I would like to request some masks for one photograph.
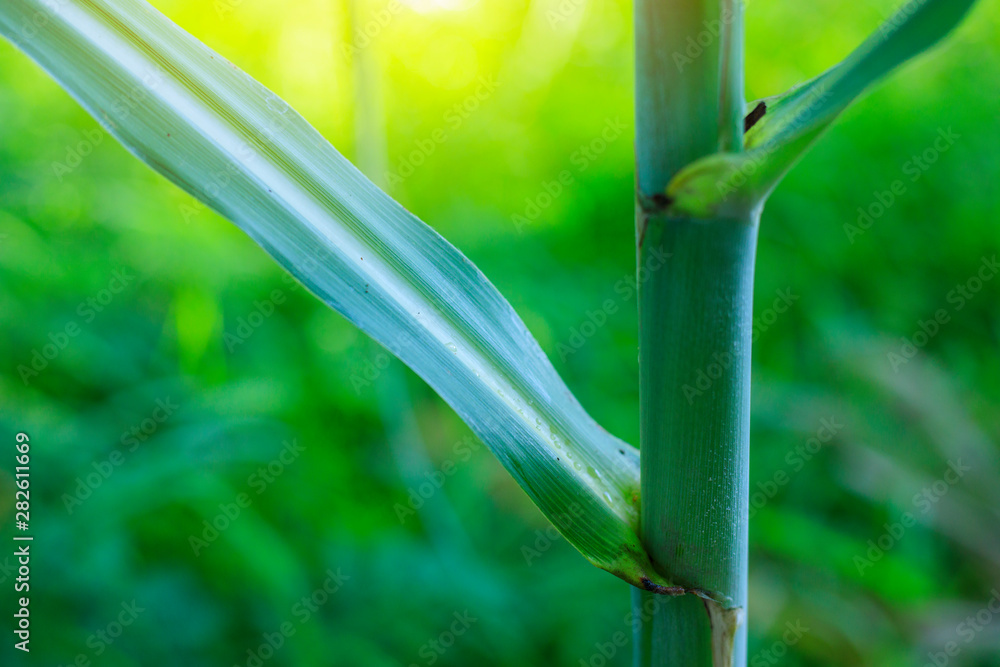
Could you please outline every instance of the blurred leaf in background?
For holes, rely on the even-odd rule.
[[[588,565],[549,525],[455,415],[400,363],[298,287],[244,235],[135,161],[35,66],[6,43],[0,46],[0,279],[2,435],[7,443],[19,429],[32,434],[35,544],[32,590],[35,648],[29,660],[4,642],[2,664],[189,665],[628,665],[630,625],[627,586]],[[982,2],[953,38],[855,106],[777,190],[764,214],[757,272],[751,482],[751,664],[908,666],[929,664],[1000,665],[998,470],[1000,466],[1000,280],[996,280],[1000,168],[1000,5]],[[508,2],[445,0],[269,3],[262,0],[161,0],[156,7],[286,99],[352,160],[382,150],[386,188],[471,258],[510,300],[589,411],[616,436],[638,442],[633,196],[631,8],[624,0]],[[892,0],[863,3],[755,2],[748,9],[748,97],[773,95],[837,62],[896,8]],[[359,57],[375,72],[381,120],[366,123],[357,66]],[[13,479],[2,472],[0,514],[12,519]],[[11,562],[0,555],[0,586],[13,586]]]

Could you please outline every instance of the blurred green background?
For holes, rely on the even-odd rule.
[[[243,234],[133,159],[38,68],[6,43],[0,45],[0,429],[5,447],[0,482],[3,539],[12,545],[14,432],[32,436],[32,654],[13,650],[12,619],[5,611],[0,661],[3,665],[629,665],[630,649],[613,647],[615,632],[628,632],[628,586],[589,565],[561,538],[552,539],[539,512],[440,399],[400,363],[301,289]],[[1000,2],[984,0],[946,45],[901,71],[850,110],[777,191],[764,213],[757,271],[753,390],[750,665],[1000,665],[1000,279],[996,279],[1000,202]],[[636,305],[614,286],[634,274],[631,7],[625,0],[411,0],[371,1],[157,0],[153,5],[292,103],[338,147],[480,266],[520,313],[583,403],[606,429],[638,442]],[[748,96],[773,95],[835,63],[891,13],[893,0],[863,2],[754,0],[748,7]],[[610,298],[622,307],[583,347],[559,354],[586,316]],[[13,599],[12,547],[0,550],[0,590]],[[47,344],[52,357],[36,375],[21,372]],[[539,196],[562,178],[565,191],[550,200]],[[623,129],[602,144],[601,132],[620,123]]]

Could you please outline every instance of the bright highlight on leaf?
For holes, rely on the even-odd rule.
[[[311,291],[405,361],[445,399],[488,446],[549,519],[588,560],[635,585],[652,589],[669,583],[654,572],[637,536],[639,479],[637,450],[600,429],[576,401],[513,309],[479,271],[450,244],[371,183],[282,100],[140,0],[4,0],[0,5],[0,31],[41,65],[138,158],[237,224]]]
[[[735,217],[741,213],[761,206],[783,177],[839,115],[870,86],[901,64],[930,48],[952,30],[968,12],[976,0],[911,0],[886,22],[846,59],[823,74],[780,95],[748,104],[744,153],[716,153],[696,161],[679,172],[667,187],[666,195],[671,201],[671,209],[679,215]]]

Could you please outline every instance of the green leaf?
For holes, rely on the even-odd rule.
[[[602,430],[579,405],[516,313],[476,267],[450,244],[371,183],[281,99],[140,0],[4,0],[0,5],[0,31],[42,66],[139,159],[237,224],[312,292],[393,352],[425,379],[473,429],[552,522],[589,561],[636,585],[648,588],[669,584],[654,572],[637,536],[639,479],[637,450]]]
[[[698,160],[681,170],[667,186],[666,193],[671,210],[678,215],[700,217],[733,217],[761,206],[783,177],[842,112],[870,86],[901,64],[927,50],[952,30],[968,12],[976,0],[911,0],[843,61],[823,74],[780,95],[751,103],[747,108],[748,129],[745,135],[745,151],[741,153],[717,153]]]

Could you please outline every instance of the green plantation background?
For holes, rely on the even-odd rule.
[[[243,234],[133,159],[39,69],[5,43],[0,46],[0,506],[4,542],[12,544],[14,434],[26,430],[32,445],[31,659],[12,648],[13,548],[0,547],[3,665],[560,665],[630,665],[629,590],[614,577],[590,567],[543,519],[492,456],[418,378],[291,280]],[[1000,665],[1000,278],[1000,3],[983,0],[954,37],[854,107],[780,187],[763,214],[755,299],[750,606],[751,665]],[[423,0],[354,2],[354,37],[347,3],[335,1],[157,0],[158,8],[289,101],[346,154],[478,264],[516,308],[583,403],[608,431],[638,442],[630,4],[622,0]],[[773,95],[835,63],[889,15],[893,2],[755,0],[748,5],[748,95]],[[694,393],[710,384],[711,367],[689,383]]]

